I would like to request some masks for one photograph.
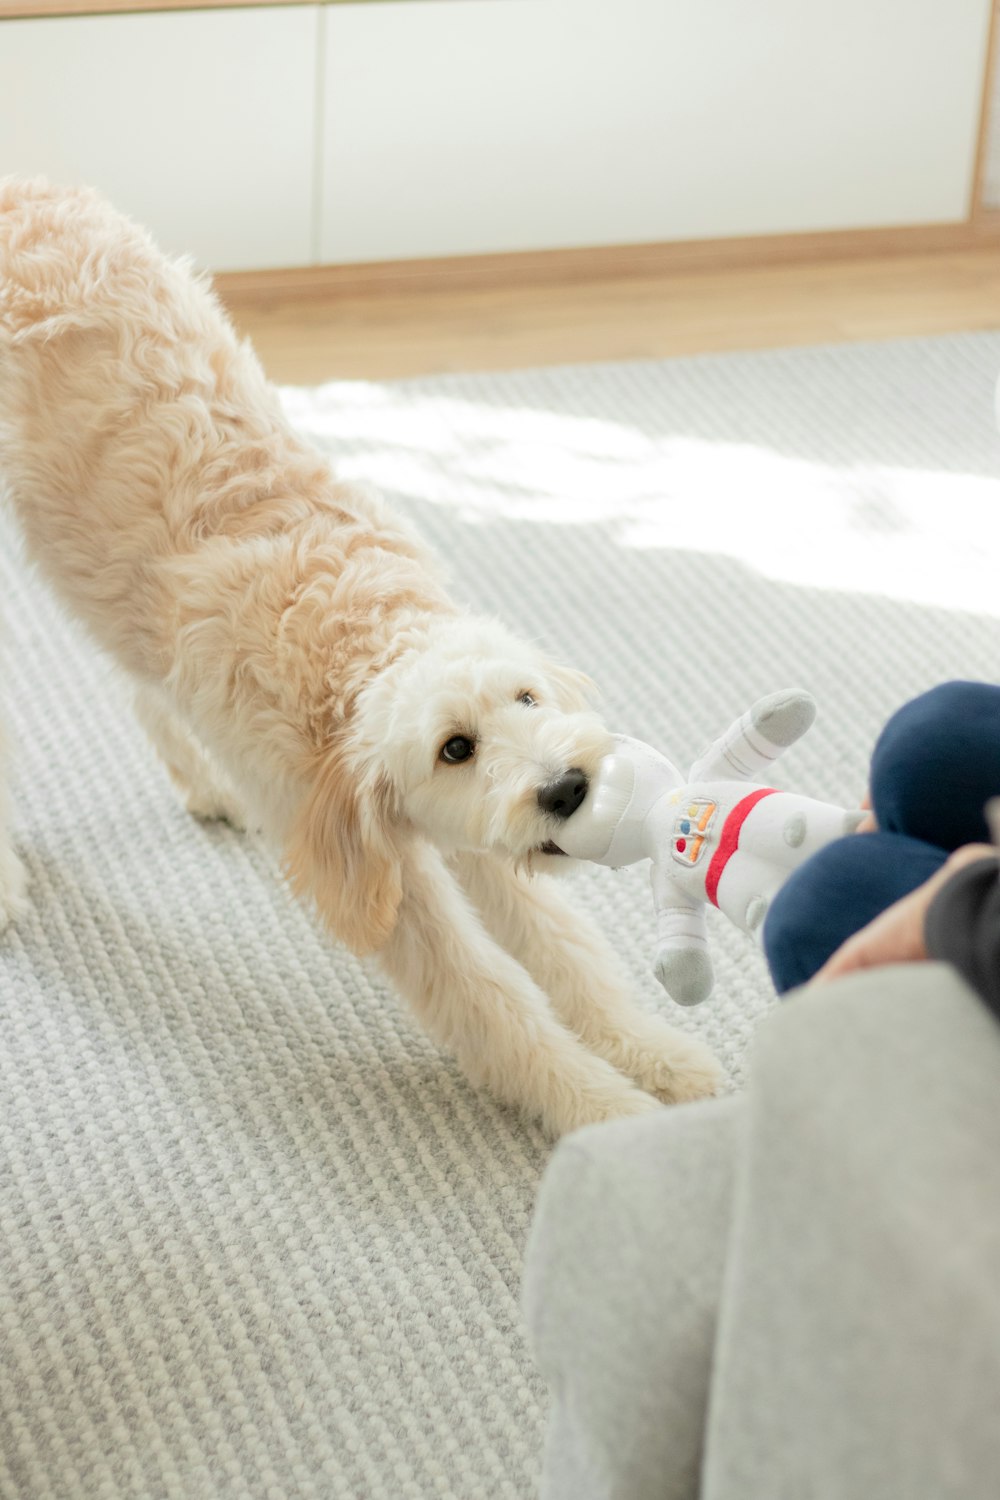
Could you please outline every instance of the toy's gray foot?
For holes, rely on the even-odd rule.
[[[804,735],[814,722],[816,711],[815,700],[803,690],[782,690],[758,701],[751,710],[753,727],[771,744],[783,748],[788,747]]]
[[[711,993],[715,982],[710,956],[703,949],[688,949],[677,951],[669,951],[658,956],[654,966],[656,976],[667,992],[677,1003],[688,1006],[702,1003]]]

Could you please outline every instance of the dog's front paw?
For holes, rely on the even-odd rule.
[[[547,1109],[543,1123],[548,1133],[554,1138],[585,1126],[660,1112],[661,1104],[649,1094],[629,1084],[623,1079],[620,1087],[591,1091],[576,1097],[556,1109]]]
[[[234,795],[214,786],[191,789],[186,798],[187,811],[202,822],[224,821],[237,831],[244,832],[247,828],[247,817],[242,807]]]
[[[11,850],[0,851],[0,932],[23,914],[27,907],[27,873],[23,864]]]
[[[621,1074],[594,1059],[594,1072],[600,1071],[600,1082],[594,1077],[580,1081],[576,1088],[564,1088],[547,1098],[541,1110],[541,1126],[553,1140],[589,1125],[602,1125],[607,1121],[621,1121],[660,1112],[661,1104]]]
[[[701,1043],[671,1028],[664,1027],[665,1034],[654,1051],[644,1050],[639,1053],[630,1071],[639,1086],[666,1103],[680,1103],[716,1096],[724,1080],[724,1072],[711,1051]]]

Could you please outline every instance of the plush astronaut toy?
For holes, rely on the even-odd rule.
[[[568,855],[617,868],[649,857],[659,938],[654,969],[671,998],[687,1006],[699,1003],[712,992],[713,976],[705,919],[706,903],[719,907],[737,927],[758,938],[768,905],[790,872],[821,847],[856,828],[864,814],[752,781],[808,730],[815,716],[815,701],[805,692],[790,689],[759,700],[697,759],[686,778],[654,748],[636,739],[616,736],[616,749],[603,761],[585,800],[560,830],[559,847]]]

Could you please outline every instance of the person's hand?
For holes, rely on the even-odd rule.
[[[997,858],[997,848],[988,844],[969,844],[956,851],[929,880],[886,910],[842,945],[813,977],[811,984],[824,983],[856,970],[891,964],[925,960],[927,956],[924,934],[926,914],[937,892],[962,867],[987,857]]]
[[[873,832],[877,831],[878,826],[874,814],[871,809],[871,802],[870,793],[862,799],[860,804],[861,808],[867,810],[867,815],[857,826],[855,832],[860,833]]]

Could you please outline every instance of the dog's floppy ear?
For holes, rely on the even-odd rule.
[[[581,671],[558,664],[548,663],[546,669],[547,678],[557,694],[559,708],[566,712],[578,712],[587,709],[598,696],[598,690],[591,678]]]
[[[315,766],[312,785],[300,811],[284,858],[284,868],[295,894],[312,899],[332,933],[359,956],[375,951],[385,944],[394,928],[402,895],[400,843],[391,815],[391,789],[388,778],[375,773],[360,785],[339,756],[327,751]]]

